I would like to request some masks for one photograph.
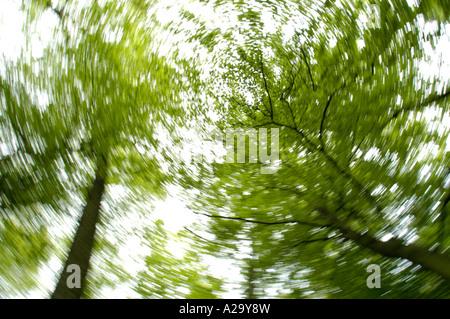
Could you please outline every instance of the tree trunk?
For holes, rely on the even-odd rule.
[[[100,156],[97,165],[94,182],[88,194],[88,198],[80,219],[78,227],[68,256],[56,287],[51,297],[53,299],[80,299],[82,296],[88,269],[94,241],[96,229],[96,225],[99,219],[101,201],[105,188],[107,162],[105,157]],[[79,285],[74,286],[68,282],[73,279],[72,270],[74,275],[79,275]],[[75,265],[79,267],[79,274],[76,274],[72,267],[68,269],[69,265]]]
[[[338,220],[336,216],[326,208],[322,207],[316,207],[317,210],[326,218],[332,222],[335,227],[339,229],[345,238],[352,240],[362,246],[370,249],[375,252],[383,255],[387,257],[397,257],[407,259],[416,264],[420,265],[425,269],[432,271],[440,275],[448,282],[450,282],[450,256],[442,253],[435,252],[414,244],[407,245],[400,240],[395,238],[384,242],[377,239],[367,233],[361,234],[355,231],[342,221]]]

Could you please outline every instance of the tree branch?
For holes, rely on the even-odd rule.
[[[314,227],[327,227],[330,225],[317,224],[312,222],[295,220],[290,220],[271,222],[261,221],[250,219],[243,218],[239,217],[233,217],[217,215],[213,215],[204,213],[196,212],[194,210],[194,214],[201,215],[212,218],[224,219],[252,223],[271,226],[273,225],[294,224],[306,225]]]
[[[270,111],[270,117],[273,121],[273,108],[272,101],[266,78],[264,71],[263,62],[261,57],[260,63],[261,71],[264,83],[265,90],[267,94],[269,99]]]
[[[203,240],[204,241],[218,245],[226,247],[228,247],[228,246],[222,243],[217,242],[215,241],[209,240],[197,234],[188,228],[186,227],[184,227],[184,229],[192,234],[197,237]]]
[[[423,101],[415,105],[411,105],[407,107],[394,111],[394,112],[390,118],[382,125],[382,129],[384,129],[389,123],[395,119],[402,113],[409,111],[411,111],[422,108],[434,102],[438,102],[442,100],[445,100],[450,94],[450,88],[448,88],[446,92],[442,94],[431,94]]]
[[[432,251],[415,244],[405,244],[401,239],[393,238],[385,242],[382,241],[367,233],[362,234],[354,230],[347,224],[337,218],[336,214],[325,207],[317,206],[316,209],[321,215],[332,223],[335,227],[339,229],[342,234],[342,236],[355,242],[360,245],[386,257],[394,257],[407,259],[415,264],[419,264],[424,268],[432,271],[441,276],[450,283],[450,256]]]
[[[296,132],[306,141],[308,150],[312,152],[318,152],[322,154],[325,158],[327,162],[331,164],[336,170],[338,172],[352,182],[370,201],[374,206],[378,214],[382,214],[381,213],[382,208],[376,200],[372,195],[370,190],[359,181],[346,169],[341,167],[337,161],[327,152],[325,148],[319,146],[306,136],[306,135],[302,130],[298,130],[294,127],[273,121],[270,123],[266,123],[280,126],[288,128]]]
[[[324,109],[320,125],[319,135],[319,139],[321,142],[323,148],[322,132],[323,134],[323,127],[327,112],[328,109],[331,101],[336,91],[334,91],[328,98],[326,105]]]
[[[314,92],[316,89],[316,88],[312,75],[311,71],[310,66],[307,59],[306,54],[301,46],[300,49],[302,53],[304,60],[305,63],[307,67],[308,72],[311,82],[311,84]]]
[[[299,242],[293,246],[291,247],[293,248],[303,244],[306,244],[321,241],[325,241],[342,237],[343,236],[338,235],[336,236],[329,237],[317,238],[313,239],[303,240]]]

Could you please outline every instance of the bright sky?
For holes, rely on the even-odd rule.
[[[19,55],[21,50],[25,45],[25,38],[21,30],[24,20],[23,15],[19,11],[20,1],[0,0],[0,53],[8,59],[13,59]],[[154,210],[149,219],[144,223],[153,223],[158,219],[164,220],[165,228],[174,233],[195,221],[196,216],[186,208],[178,196],[179,189],[174,187],[169,191],[172,195],[167,200],[154,203]],[[446,77],[450,72],[450,60],[448,56],[450,49],[450,25],[446,24],[446,31],[437,45],[437,52],[433,52],[429,44],[425,44],[425,52],[432,57],[428,62],[422,62],[421,69],[424,74],[431,76],[438,75],[448,81]],[[143,258],[139,257],[148,255],[148,248],[144,246],[138,236],[130,236],[124,245],[120,248],[119,257],[126,266],[125,268],[132,273],[136,273],[144,268]],[[42,53],[42,49],[45,45],[53,40],[52,29],[58,22],[54,13],[47,11],[39,24],[39,28],[33,35],[31,43],[34,57],[39,57]],[[236,282],[242,279],[238,269],[230,262],[218,261],[212,258],[206,258],[212,273]],[[41,271],[42,282],[50,289],[57,273],[61,267],[61,260],[55,257]],[[114,289],[106,288],[102,295],[109,298],[139,297],[132,292],[130,287],[119,286]],[[167,12],[160,18],[164,22],[176,20],[176,13],[180,5]],[[183,249],[174,241],[168,248],[175,256],[183,255]],[[230,292],[222,297],[226,298],[240,298],[241,296],[238,290],[230,288]],[[120,197],[125,191],[118,186],[111,188],[111,196]],[[27,297],[38,298],[46,298],[42,290],[31,291]],[[60,225],[53,230],[57,233],[64,233],[65,228],[74,226],[73,221],[68,220],[62,230]],[[419,21],[425,30],[432,30],[438,25]],[[191,3],[194,12],[198,14],[202,11],[197,4]],[[211,11],[201,12],[205,16],[214,16]],[[450,116],[444,115],[444,121],[450,124]],[[192,48],[186,46],[184,51],[188,54]],[[391,234],[387,234],[383,239],[386,240],[390,238]],[[273,28],[275,24],[265,24]],[[4,146],[0,144],[0,152]],[[2,65],[0,72],[4,72]],[[450,139],[448,144],[450,149]],[[179,4],[180,2],[172,1]]]

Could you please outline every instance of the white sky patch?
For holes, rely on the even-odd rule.
[[[149,248],[145,245],[143,243],[141,238],[137,236],[129,236],[126,242],[121,245],[119,249],[119,257],[123,260],[133,260],[136,255],[141,256],[146,256],[149,252]],[[132,274],[136,274],[143,269],[142,265],[135,263],[131,262],[127,263],[126,270]]]
[[[238,299],[243,297],[240,291],[241,286],[237,283],[244,281],[244,278],[241,273],[241,269],[230,260],[219,259],[211,256],[202,256],[203,261],[214,275],[220,278],[223,278],[226,282],[224,286],[226,290],[222,297],[226,299]]]
[[[181,230],[185,227],[190,225],[195,219],[191,211],[186,208],[183,202],[175,197],[171,196],[167,200],[156,203],[155,208],[154,214],[155,218],[162,220],[166,229],[174,233],[175,233]]]
[[[25,37],[21,30],[25,20],[24,15],[19,11],[20,1],[4,1],[4,0],[0,2],[0,54],[4,54],[7,59],[16,59],[19,55],[25,43]]]
[[[45,10],[40,17],[39,22],[35,24],[36,28],[33,32],[31,39],[31,50],[32,54],[35,59],[42,57],[44,48],[47,47],[53,43],[55,39],[54,34],[55,30],[54,26],[58,25],[58,20],[57,15],[52,12],[48,10]],[[42,23],[43,20],[46,23]]]
[[[386,242],[393,238],[394,237],[391,233],[387,233],[389,234],[384,235],[380,240],[384,242]]]
[[[450,24],[446,23],[443,27],[442,34],[439,38],[434,39],[435,43],[435,48],[433,48],[430,42],[424,42],[423,47],[425,55],[425,59],[422,59],[419,63],[419,69],[422,75],[426,79],[431,80],[437,77],[443,81],[437,89],[441,89],[448,85],[450,70]],[[424,18],[419,16],[418,22],[419,26],[424,30],[425,35],[432,34],[439,29],[437,22],[425,22]]]
[[[364,158],[366,161],[370,161],[378,159],[380,156],[380,152],[377,148],[373,147],[369,149],[364,156]]]

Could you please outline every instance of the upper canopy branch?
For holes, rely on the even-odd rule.
[[[419,103],[411,105],[395,111],[392,115],[382,126],[382,128],[385,128],[389,123],[395,119],[402,113],[407,111],[411,111],[425,107],[432,103],[437,102],[439,102],[446,99],[450,94],[450,88],[447,88],[446,92],[442,94],[431,94],[423,101]]]
[[[265,90],[268,96],[270,108],[270,117],[273,121],[273,107],[272,100],[268,86],[267,81],[264,70],[264,67],[262,58],[261,57],[260,63],[260,67],[263,80],[264,84]]]
[[[336,91],[335,91],[328,97],[326,105],[324,109],[320,125],[319,134],[319,139],[321,142],[323,147],[323,142],[322,138],[324,122],[326,117],[329,106],[334,95]]]
[[[295,224],[306,225],[314,227],[327,227],[331,225],[318,224],[313,222],[296,220],[296,219],[280,221],[272,222],[262,221],[250,219],[239,217],[232,217],[219,215],[215,215],[197,212],[194,211],[195,214],[206,216],[212,218],[226,219],[231,220],[240,221],[265,225],[276,225],[291,224]]]
[[[314,91],[316,91],[316,86],[314,80],[312,76],[310,65],[307,58],[306,53],[305,53],[303,48],[301,46],[300,48],[304,61],[307,67],[307,69],[313,90]]]
[[[326,161],[340,174],[345,177],[363,193],[374,206],[378,214],[381,214],[382,208],[372,194],[371,190],[369,189],[353,176],[347,169],[342,167],[338,162],[324,147],[320,146],[307,136],[307,134],[302,130],[289,125],[277,122],[272,120],[272,121],[261,124],[253,127],[261,126],[274,125],[287,128],[295,132],[300,135],[302,139],[306,142],[306,148],[311,152],[317,152],[323,155]]]

